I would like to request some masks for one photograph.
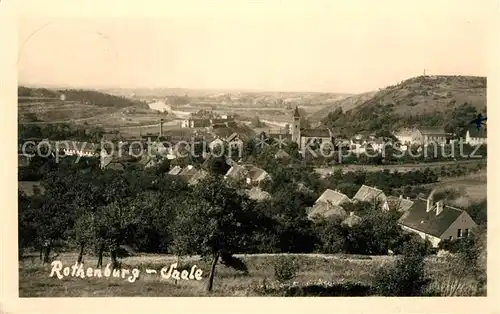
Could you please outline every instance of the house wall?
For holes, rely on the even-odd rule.
[[[470,132],[468,131],[467,130],[465,142],[469,145],[474,145],[472,146],[478,145],[487,144],[487,140],[486,138],[470,137]]]
[[[420,236],[422,239],[430,241],[430,242],[434,248],[437,248],[441,240],[440,238],[430,235],[427,234],[423,232],[400,224],[400,225],[402,228],[402,229],[416,234]]]
[[[457,237],[458,228],[462,230],[462,234],[463,236],[464,232],[465,229],[469,229],[469,233],[471,230],[477,226],[476,224],[469,215],[465,212],[463,212],[447,230],[441,235],[441,239],[450,239],[451,235],[455,240]]]
[[[399,142],[404,143],[413,143],[413,136],[409,135],[395,135],[395,136]]]
[[[437,136],[433,135],[429,136],[430,135],[425,135],[423,136],[423,140],[422,142],[426,145],[430,143],[445,144],[446,144],[446,137],[444,136]]]

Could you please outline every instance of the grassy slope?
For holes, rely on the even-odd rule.
[[[19,291],[21,297],[55,297],[59,296],[80,297],[127,296],[159,297],[170,296],[206,296],[205,288],[210,264],[196,259],[186,260],[181,260],[181,264],[192,266],[195,265],[204,271],[202,281],[180,281],[176,284],[172,279],[166,280],[160,279],[159,274],[145,274],[146,268],[159,270],[163,267],[177,261],[175,256],[148,255],[122,259],[122,266],[129,269],[136,267],[140,269],[141,275],[136,282],[130,283],[120,278],[80,278],[68,277],[61,280],[49,277],[51,267],[48,265],[42,266],[35,256],[19,262]],[[304,284],[308,282],[321,280],[334,282],[349,281],[358,282],[366,284],[370,283],[376,270],[382,266],[394,262],[394,256],[381,256],[365,257],[361,259],[354,256],[304,254],[299,256],[301,268],[295,281]],[[256,295],[252,288],[262,284],[264,278],[269,286],[275,285],[273,262],[277,259],[275,255],[248,255],[243,257],[249,269],[249,276],[244,275],[223,265],[217,266],[214,288],[214,296],[249,296]],[[427,262],[427,269],[435,279],[447,276],[444,270],[446,266],[440,258],[432,257]],[[77,255],[68,253],[60,255],[57,259],[63,263],[63,267],[74,265]],[[96,261],[95,257],[87,257],[85,261],[88,267],[95,267]]]
[[[470,103],[482,112],[486,106],[486,77],[464,76],[421,76],[406,80],[398,84],[381,89],[377,92],[370,92],[352,96],[340,100],[336,102],[329,107],[319,111],[312,115],[311,118],[317,120],[321,120],[338,107],[342,107],[344,112],[351,109],[359,111],[373,106],[380,103],[387,104],[394,104],[395,108],[394,113],[402,115],[424,113],[430,113],[436,111],[444,111],[453,108],[466,102]]]

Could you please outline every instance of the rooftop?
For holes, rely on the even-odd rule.
[[[370,202],[377,198],[381,201],[385,201],[387,198],[385,194],[382,190],[375,188],[377,187],[372,187],[364,185],[362,185],[356,194],[353,198],[353,200],[356,200],[366,202]]]
[[[411,209],[407,212],[399,219],[399,223],[405,226],[425,233],[433,236],[440,237],[456,220],[464,211],[443,204],[443,211],[436,216],[436,206],[434,205],[431,210],[427,213],[427,201],[423,199],[416,199]]]
[[[348,196],[340,192],[329,189],[326,189],[322,194],[317,200],[316,202],[329,202],[334,205],[340,205],[347,202],[351,202]]]

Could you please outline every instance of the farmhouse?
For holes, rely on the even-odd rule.
[[[270,178],[268,173],[264,170],[250,164],[241,165],[235,164],[226,172],[225,178],[229,178],[236,181],[240,181],[245,180],[246,184],[257,185],[266,179]]]
[[[360,223],[362,219],[362,218],[354,214],[354,212],[350,212],[348,217],[342,221],[342,225],[349,226],[347,227],[352,227]]]
[[[343,209],[342,205],[351,202],[348,196],[336,190],[327,189],[316,201],[312,208],[309,210],[308,215],[309,218],[320,217],[318,216],[326,217],[337,216],[342,218],[347,215],[346,211]]]
[[[380,204],[383,210],[385,211],[389,210],[389,205],[387,201],[387,197],[383,191],[375,187],[365,186],[367,185],[362,185],[356,194],[353,198],[353,202],[365,202],[376,203]]]
[[[432,197],[425,199],[419,199],[415,200],[413,206],[399,219],[399,223],[404,230],[417,234],[422,238],[430,241],[434,247],[438,247],[440,241],[445,240],[451,240],[468,236],[472,229],[476,227],[476,223],[471,218],[466,211],[446,205],[441,201],[434,203]]]
[[[286,159],[290,158],[290,156],[287,152],[282,149],[279,149],[274,156],[276,160],[277,159]]]
[[[65,155],[73,156],[74,155],[82,157],[91,157],[95,156],[98,152],[99,144],[83,142],[69,141],[63,141],[59,142],[56,142],[54,147],[52,144],[49,146],[57,148],[62,149]]]
[[[465,140],[466,144],[473,146],[487,144],[486,128],[482,128],[472,127],[474,128],[469,128],[467,131]]]
[[[412,206],[413,206],[414,202],[408,198],[403,198],[402,194],[398,197],[392,196],[387,197],[388,206],[390,210],[404,212],[408,211]]]
[[[100,165],[102,169],[112,170],[123,171],[124,169],[124,167],[122,163],[120,162],[119,158],[112,156],[108,155],[106,156],[101,156],[101,165]]]
[[[452,134],[444,131],[442,128],[427,127],[423,128],[403,129],[393,134],[402,144],[416,144],[427,145],[431,143],[439,144],[440,145],[445,144],[449,144],[451,140]]]
[[[417,129],[413,129],[405,128],[393,133],[393,134],[400,143],[405,144],[413,144],[418,142],[419,140],[420,135]]]
[[[444,131],[443,129],[439,128],[422,128],[419,130],[420,134],[420,144],[427,145],[431,143],[439,144],[443,145],[444,144],[449,144],[451,139],[452,134]]]

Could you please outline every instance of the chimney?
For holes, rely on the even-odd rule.
[[[427,207],[426,211],[428,212],[431,211],[433,204],[432,198],[430,197],[428,198],[427,199]]]
[[[354,212],[352,210],[350,213],[350,216],[353,216],[354,214]]]
[[[401,195],[398,197],[401,199],[404,197]]]
[[[165,120],[161,119],[160,120],[160,132],[159,136],[162,137],[163,135],[163,121]]]
[[[440,214],[443,210],[443,201],[441,200],[442,201],[438,201],[436,204],[436,216]]]
[[[406,197],[407,200],[411,199],[409,198],[411,197]]]

